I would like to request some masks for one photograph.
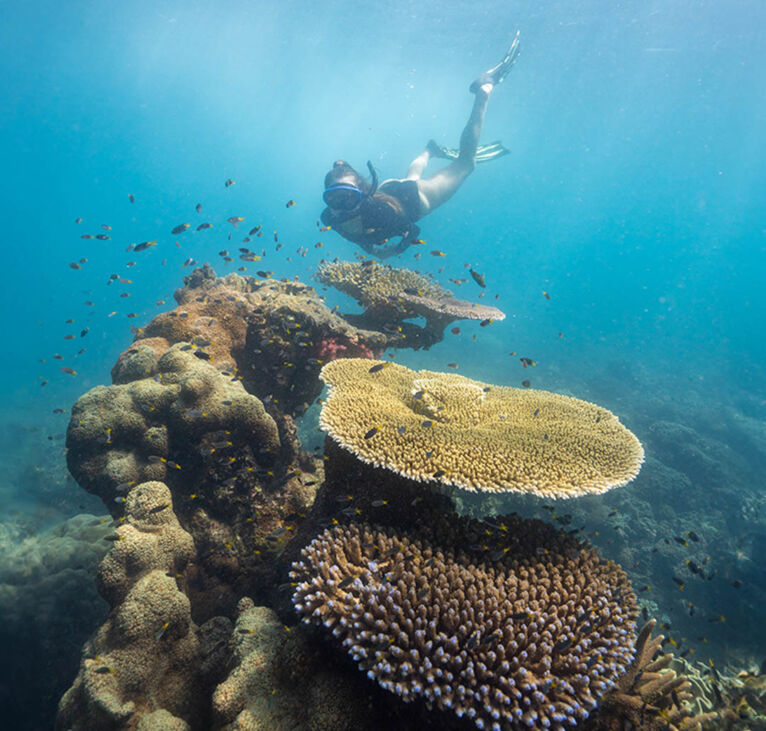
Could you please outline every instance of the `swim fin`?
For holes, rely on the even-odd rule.
[[[470,89],[471,93],[475,93],[485,84],[491,84],[494,86],[502,82],[509,72],[519,55],[519,31],[517,31],[515,36],[504,57],[498,64],[482,74],[471,84]]]
[[[477,163],[486,162],[510,154],[510,151],[502,145],[501,141],[497,141],[484,145],[478,146],[475,158]],[[432,157],[444,159],[456,160],[459,156],[459,150],[440,146],[433,140],[428,141],[427,148]]]

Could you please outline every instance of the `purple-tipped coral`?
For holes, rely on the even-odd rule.
[[[585,720],[634,659],[636,599],[622,568],[601,558],[594,550],[540,522],[509,518],[497,530],[506,537],[503,545],[490,550],[468,543],[477,526],[465,520],[448,520],[415,534],[357,524],[328,529],[302,551],[302,560],[294,564],[291,578],[298,583],[292,600],[305,621],[326,626],[371,679],[408,702],[422,697],[429,704],[472,720],[479,729],[565,729]]]

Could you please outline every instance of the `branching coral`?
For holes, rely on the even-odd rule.
[[[510,518],[504,522],[507,544],[490,552],[465,542],[476,526],[457,519],[435,524],[420,534],[354,524],[327,530],[302,551],[302,560],[294,564],[291,578],[298,583],[294,595],[295,606],[306,621],[327,627],[372,679],[408,702],[422,697],[427,703],[473,720],[478,728],[515,729],[534,727],[560,729],[582,722],[614,685],[633,659],[635,598],[623,570],[591,550],[540,522]]]

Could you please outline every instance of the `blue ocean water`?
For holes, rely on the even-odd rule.
[[[387,2],[133,2],[74,2],[0,4],[0,66],[4,91],[0,114],[5,277],[0,293],[5,354],[0,393],[0,502],[7,522],[21,522],[30,534],[84,510],[99,513],[101,503],[78,489],[67,475],[62,451],[69,408],[86,389],[110,382],[110,367],[133,338],[130,328],[173,306],[172,294],[189,272],[188,259],[211,262],[219,274],[235,270],[218,256],[254,225],[263,224],[267,256],[257,265],[281,277],[309,279],[321,258],[352,258],[358,250],[332,232],[319,233],[322,180],[332,161],[342,157],[362,171],[369,158],[383,178],[400,177],[430,137],[455,147],[473,101],[467,86],[480,71],[498,61],[518,27],[523,53],[505,82],[492,92],[482,139],[504,141],[512,154],[477,168],[454,198],[420,223],[427,246],[412,248],[392,263],[433,273],[444,285],[467,274],[466,263],[487,277],[486,302],[505,310],[508,319],[483,330],[471,324],[427,352],[402,351],[396,359],[410,367],[439,369],[457,360],[461,374],[498,384],[547,388],[594,400],[617,412],[647,445],[647,454],[669,464],[707,492],[724,487],[731,512],[715,524],[721,540],[742,553],[716,569],[730,581],[750,577],[740,593],[706,588],[694,602],[743,604],[742,618],[765,597],[766,583],[754,547],[766,545],[764,519],[756,512],[764,498],[766,250],[766,86],[765,6],[758,2],[485,3]],[[703,476],[672,447],[659,455],[658,422],[692,429],[695,449],[715,462]],[[701,518],[698,495],[691,493],[667,505],[666,538]],[[737,645],[754,627],[729,627],[719,638],[718,653]],[[130,243],[157,239],[158,246],[137,254],[125,251]],[[470,300],[480,294],[471,279],[455,293]],[[525,371],[512,352],[533,358],[538,365]],[[349,303],[341,294],[326,292],[328,305]],[[186,221],[193,228],[175,237],[170,229]],[[245,217],[238,231],[225,222],[229,216]],[[753,656],[766,654],[762,629]],[[107,234],[109,240],[81,239],[81,234]],[[203,220],[215,223],[209,231],[193,231]],[[285,247],[274,251],[273,230]],[[108,283],[113,273],[132,281]]]

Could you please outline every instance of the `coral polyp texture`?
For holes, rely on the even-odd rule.
[[[338,261],[324,263],[318,268],[316,276],[318,281],[335,288],[359,301],[365,309],[373,309],[377,307],[390,307],[405,290],[410,290],[425,296],[436,298],[452,295],[450,291],[443,289],[440,285],[413,271],[379,264],[373,261],[359,262]]]
[[[469,542],[476,528],[469,521],[449,518],[441,528],[438,521],[418,534],[355,524],[328,529],[303,549],[301,560],[293,564],[294,604],[305,621],[326,627],[371,679],[408,702],[423,698],[427,704],[469,719],[480,729],[570,728],[585,720],[628,667],[634,657],[636,598],[622,568],[601,558],[596,551],[538,521],[526,521],[513,517],[504,519],[505,546],[478,558]]]
[[[564,498],[600,493],[625,484],[636,476],[645,457],[639,440],[609,411],[589,402],[544,391],[492,386],[454,374],[411,370],[396,364],[357,359],[345,359],[328,363],[320,374],[331,390],[320,415],[320,425],[337,443],[371,465],[381,466],[418,481],[436,481],[470,490],[526,492],[549,498]]]

